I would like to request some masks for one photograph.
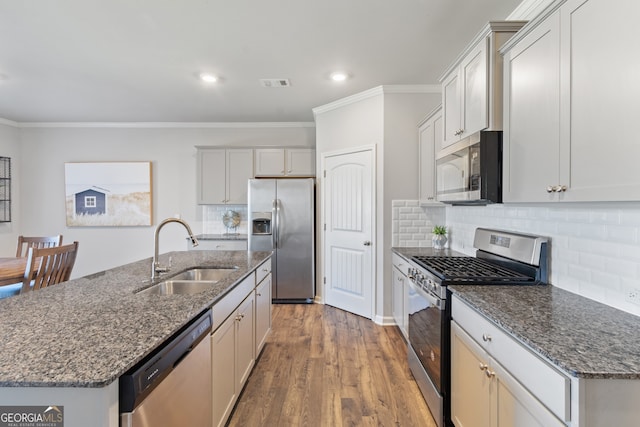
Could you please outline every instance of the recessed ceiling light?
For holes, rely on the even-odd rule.
[[[218,77],[212,74],[208,73],[201,73],[199,76],[202,81],[208,83],[214,83],[218,81]]]
[[[331,74],[331,78],[333,81],[340,82],[344,81],[348,78],[348,74],[344,72],[335,72]]]

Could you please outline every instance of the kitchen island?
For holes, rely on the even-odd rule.
[[[271,256],[271,252],[225,251],[186,251],[169,253],[161,256],[164,265],[171,258],[172,270],[154,281],[150,280],[151,258],[80,278],[35,292],[0,300],[0,401],[2,405],[54,405],[65,406],[65,427],[93,425],[115,427],[119,425],[118,390],[118,377],[157,348],[186,324],[225,296],[240,282]],[[138,292],[168,277],[194,267],[238,267],[233,273],[205,291],[190,295],[155,295]]]

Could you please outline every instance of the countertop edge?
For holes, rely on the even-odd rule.
[[[0,380],[0,387],[7,388],[50,388],[54,387],[61,388],[88,388],[92,389],[108,387],[122,375],[147,357],[181,329],[205,311],[210,309],[257,269],[261,265],[272,257],[273,253],[265,251],[263,256],[254,259],[249,256],[253,261],[250,268],[248,268],[230,284],[212,298],[197,302],[198,298],[194,298],[194,304],[185,303],[184,313],[185,320],[176,322],[176,326],[169,332],[164,333],[162,338],[158,339],[156,343],[147,347],[129,361],[103,377],[86,378],[75,381],[62,380],[44,381],[28,379],[21,380],[17,374],[13,379]],[[108,275],[111,270],[104,271],[67,282],[79,282],[93,278]],[[207,264],[194,261],[190,268]],[[113,270],[140,263],[144,260],[124,266],[117,267]],[[205,251],[220,253],[235,251]],[[175,255],[176,252],[166,253],[165,256]],[[188,254],[195,254],[195,251],[181,253]],[[157,281],[166,280],[172,276],[167,277]],[[175,274],[179,273],[177,268]],[[250,255],[250,251],[245,251]]]

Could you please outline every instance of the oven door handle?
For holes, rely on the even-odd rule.
[[[436,307],[441,311],[445,310],[445,306],[446,302],[443,300],[427,292],[420,287],[415,284],[412,280],[409,280],[409,286],[415,291],[422,297],[426,299],[431,305]]]

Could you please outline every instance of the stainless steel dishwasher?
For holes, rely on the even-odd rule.
[[[210,427],[212,423],[212,399],[210,335],[212,324],[212,310],[208,310],[190,323],[165,344],[122,376],[119,383],[120,427]]]

